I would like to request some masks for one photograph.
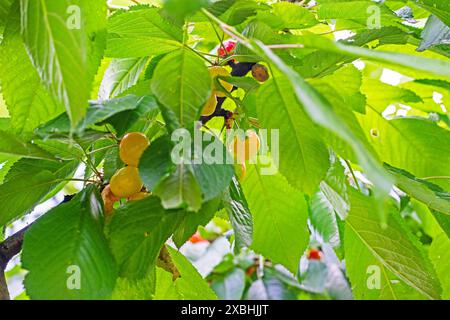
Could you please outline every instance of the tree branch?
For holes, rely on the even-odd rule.
[[[9,237],[4,241],[0,245],[0,300],[9,300],[10,298],[4,272],[10,260],[20,252],[22,248],[24,234],[28,230],[31,224]]]
[[[9,237],[0,244],[0,300],[9,300],[10,298],[4,272],[10,260],[15,256],[21,252],[23,243],[24,236],[28,229],[33,225],[35,221],[31,223],[17,232]],[[63,200],[60,204],[68,202],[72,200],[75,195],[65,195]]]
[[[7,285],[5,276],[4,271],[1,267],[0,270],[0,301],[5,300],[10,300],[10,297]]]

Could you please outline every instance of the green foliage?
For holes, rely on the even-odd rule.
[[[262,125],[268,129],[276,129],[280,130],[279,154],[283,157],[280,157],[280,172],[285,175],[289,182],[293,185],[306,193],[311,194],[315,189],[324,176],[329,166],[329,159],[328,151],[325,144],[318,133],[319,131],[311,120],[307,117],[303,108],[297,101],[295,96],[290,87],[289,80],[283,75],[277,73],[272,79],[265,83],[259,92],[257,105],[258,115],[262,120]]]
[[[157,8],[141,8],[143,9],[132,10],[128,12],[119,12],[113,15],[108,21],[108,25],[107,56],[119,58],[140,57],[163,54],[175,50],[181,46],[183,35],[181,30],[163,19],[159,13]]]
[[[156,290],[154,298],[156,300],[172,300],[176,299],[181,300],[213,300],[217,299],[216,295],[197,271],[191,264],[182,254],[171,248],[169,248],[169,253],[174,265],[180,273],[180,277],[173,281],[171,274],[157,267],[157,275]]]
[[[165,56],[158,64],[153,75],[152,89],[158,100],[173,112],[181,126],[186,127],[191,127],[193,123],[197,120],[203,105],[207,100],[211,92],[211,78],[203,61],[197,56],[189,50],[183,48]]]
[[[383,229],[373,213],[373,207],[371,203],[372,199],[352,191],[351,198],[352,207],[346,222],[345,247],[347,266],[351,283],[361,283],[361,278],[365,278],[370,266],[377,266],[382,271],[381,289],[371,291],[368,286],[358,286],[354,292],[359,298],[398,299],[405,299],[407,296],[401,296],[403,290],[413,288],[428,298],[437,299],[440,295],[440,287],[431,265],[427,259],[423,249],[418,245],[417,240],[413,239],[408,233],[394,208],[390,207],[389,226]],[[366,296],[370,294],[377,294],[380,296]],[[410,287],[405,289],[405,284]],[[399,280],[393,282],[393,278]]]
[[[251,246],[253,239],[253,221],[251,213],[241,185],[239,183],[236,178],[233,178],[229,188],[229,193],[224,196],[224,205],[228,213],[235,235],[235,249],[238,253],[243,248],[247,248]]]
[[[251,211],[253,215],[254,225],[254,236],[252,248],[258,252],[278,263],[285,265],[291,272],[296,273],[300,258],[308,243],[307,221],[308,211],[304,195],[293,188],[289,185],[283,176],[279,175],[261,175],[256,167],[253,167],[245,181],[243,187]]]
[[[87,106],[87,101],[90,97],[91,85],[105,47],[106,17],[106,4],[101,2],[92,3],[90,0],[76,1],[69,0],[56,2],[47,0],[38,2],[25,0],[21,0],[21,14],[23,30],[22,34],[26,48],[43,82],[49,89],[57,100],[64,105],[73,127],[84,117]],[[74,16],[62,20],[70,14]],[[83,12],[83,19],[81,20],[80,12]]]
[[[50,211],[33,225],[25,237],[22,258],[24,268],[29,271],[25,280],[28,295],[35,299],[106,299],[110,298],[115,285],[117,268],[103,232],[103,209],[95,190],[92,186],[87,188],[70,201],[55,208]]]
[[[33,66],[21,37],[20,28],[20,12],[19,3],[17,0],[11,10],[10,17],[8,20],[0,48],[0,60],[2,68],[0,68],[0,75],[2,82],[2,92],[12,118],[11,126],[16,132],[30,131],[39,125],[49,120],[63,111],[63,107],[50,95],[41,82],[38,73]]]
[[[165,211],[156,197],[150,197],[141,201],[137,201],[117,210],[109,226],[109,235],[112,252],[118,264],[121,276],[133,279],[140,279],[145,277],[155,265],[157,257],[161,248],[165,242],[175,230],[184,217],[185,213],[181,211],[175,211],[169,212]]]
[[[277,1],[255,0],[141,0],[139,5],[129,0],[94,1],[84,0],[3,0],[0,9],[0,239],[40,215],[26,232],[20,261],[7,276],[12,277],[25,273],[25,292],[13,296],[46,299],[450,299],[448,271],[450,224],[450,85],[449,2],[444,0],[396,1]],[[252,130],[260,135],[258,154],[242,163],[230,163],[235,150],[226,129]],[[128,164],[125,155],[135,155],[140,179],[128,176],[120,183],[112,177]],[[119,200],[112,193],[113,187],[137,189],[141,192]],[[231,74],[213,81],[209,71],[212,66],[223,66]],[[129,133],[141,133],[130,146],[120,142]],[[78,270],[81,274],[80,289],[72,290]],[[225,81],[233,86],[231,93],[217,86]]]

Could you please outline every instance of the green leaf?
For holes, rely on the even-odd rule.
[[[340,1],[338,2],[322,3],[318,9],[318,19],[347,19],[365,26],[370,22],[372,17],[376,14],[379,16],[381,26],[396,25],[400,18],[385,5],[383,4],[378,5],[370,1]],[[378,7],[376,12],[373,7]]]
[[[308,210],[304,195],[293,188],[289,185],[283,176],[279,175],[262,175],[258,168],[253,166],[242,185],[254,220],[253,243],[252,248],[257,252],[262,254],[276,263],[280,263],[286,266],[291,272],[296,273],[300,258],[306,248],[309,241],[309,235],[307,227]]]
[[[36,1],[32,0],[21,0],[22,31],[24,42],[35,66],[41,78],[53,95],[65,106],[73,128],[83,117],[87,108],[87,102],[90,97],[91,87],[104,50],[106,26],[106,3],[87,0],[76,1],[72,0],[57,1],[47,0]]]
[[[125,165],[120,158],[119,150],[118,146],[117,148],[114,148],[108,149],[104,158],[103,170],[104,178],[106,181],[110,180],[113,175],[120,169],[124,167]]]
[[[164,269],[157,268],[157,279],[156,290],[154,298],[156,300],[171,300],[175,299],[180,300],[216,300],[217,297],[208,284],[201,276],[188,260],[178,251],[168,246],[168,250],[173,262],[180,273],[180,277],[173,281],[172,274],[163,270]]]
[[[187,212],[184,218],[180,225],[174,233],[172,239],[177,246],[177,247],[181,247],[197,230],[199,226],[204,226],[210,222],[213,218],[215,214],[218,210],[220,205],[220,198],[216,198],[206,202],[202,204],[202,208],[197,212]]]
[[[383,117],[381,110],[376,110],[372,106],[368,105],[367,115],[359,119],[367,137],[383,161],[393,166],[405,169],[418,177],[423,178],[434,176],[446,176],[450,170],[450,149],[446,146],[450,145],[450,132],[431,121],[425,119],[400,117],[389,120]],[[436,180],[435,183],[444,186],[450,186],[445,180]],[[420,160],[415,157],[411,157],[411,154],[420,154]]]
[[[210,300],[215,300],[218,298],[213,291],[195,268],[184,255],[174,248],[168,247],[168,250],[173,262],[179,271],[180,273],[180,278],[176,281],[178,281],[177,286],[184,299],[191,299],[195,300],[199,299]]]
[[[118,136],[122,136],[128,131],[133,129],[135,125],[137,125],[140,120],[147,122],[154,121],[159,112],[158,104],[155,101],[154,97],[149,95],[144,94],[135,106],[135,108],[133,109],[122,111],[105,120],[105,122],[111,124],[116,130]],[[144,128],[140,128],[135,131],[143,131]],[[146,125],[145,129],[147,129]]]
[[[241,24],[249,18],[257,14],[258,11],[262,11],[270,9],[270,6],[253,0],[237,0],[233,2],[233,4],[221,17],[222,20],[232,26]]]
[[[450,216],[450,193],[446,192],[438,186],[425,180],[418,179],[408,172],[404,170],[393,167],[387,164],[385,164],[386,169],[395,177],[396,185],[404,192],[422,202],[432,209]]]
[[[32,176],[26,177],[26,179],[10,182],[3,183],[0,187],[0,193],[1,191],[0,200],[2,201],[3,205],[0,211],[0,226],[4,226],[18,217],[31,211],[36,204],[50,191],[50,187],[56,183],[56,180],[52,173],[48,171],[41,171]]]
[[[417,4],[427,10],[441,19],[446,25],[450,27],[450,4],[448,1],[444,0],[417,0]]]
[[[171,175],[162,180],[154,189],[154,194],[160,197],[164,208],[169,209],[185,208],[189,211],[197,211],[201,208],[202,202],[202,192],[200,186],[193,173],[191,168],[187,165],[179,164]]]
[[[144,184],[148,190],[153,190],[160,181],[175,170],[175,166],[171,160],[171,155],[173,144],[168,135],[165,135],[151,142],[151,145],[145,150],[141,157],[139,164],[139,173]]]
[[[162,207],[158,198],[152,196],[143,200],[130,203],[116,210],[109,226],[109,231],[110,245],[120,269],[120,276],[133,279],[140,279],[146,276],[155,265],[160,250],[163,245],[176,229],[184,217],[183,211],[167,211]]]
[[[63,106],[55,102],[42,84],[38,74],[32,64],[22,40],[20,29],[20,10],[19,3],[17,0],[8,19],[2,43],[0,49],[0,76],[2,84],[2,92],[11,117],[11,129],[16,132],[29,132],[41,124],[53,118],[64,110]]]
[[[341,220],[345,220],[347,216],[350,206],[347,191],[348,186],[347,177],[345,173],[345,170],[339,159],[334,154],[332,158],[332,164],[330,169],[327,174],[326,179],[320,183],[320,190],[324,197],[329,206],[337,213]]]
[[[155,70],[152,82],[152,90],[158,100],[174,113],[181,126],[186,127],[192,127],[195,121],[199,120],[201,109],[211,94],[211,78],[203,60],[192,52],[187,49],[181,49],[165,56],[158,64]]]
[[[33,299],[106,299],[110,298],[115,285],[117,274],[117,269],[103,232],[103,211],[99,196],[91,185],[67,203],[62,204],[51,210],[37,221],[25,235],[22,257],[23,267],[29,271],[25,279],[27,294]]]
[[[126,91],[128,89],[136,84],[142,72],[149,61],[149,57],[144,57],[140,58],[133,58],[113,59],[106,70],[99,90],[99,100],[107,100],[115,97]]]
[[[128,11],[120,11],[108,19],[108,26],[107,55],[111,57],[120,58],[142,57],[161,54],[173,51],[182,46],[183,34],[182,29],[173,25],[161,16],[158,8],[141,8]]]
[[[0,28],[4,25],[8,17],[8,13],[10,12],[10,9],[14,1],[15,0],[5,0],[0,3]]]
[[[192,163],[193,173],[202,191],[204,201],[210,200],[222,194],[228,187],[234,175],[234,169],[232,164],[226,163],[228,153],[224,145],[215,137],[208,133],[196,131],[198,134],[202,134],[202,148],[199,155],[202,160],[200,164]],[[220,154],[223,162],[217,160]],[[196,148],[195,144],[195,140],[193,143],[193,148]]]
[[[142,279],[136,280],[125,278],[118,278],[114,290],[112,297],[112,300],[143,300],[147,301],[152,299],[154,294],[155,289],[156,281],[155,282],[156,273],[151,273],[152,276],[147,277]]]
[[[323,239],[324,242],[329,243],[334,247],[339,246],[340,242],[340,237],[334,209],[330,204],[322,192],[321,191],[311,196],[310,213],[309,217],[311,224],[314,228],[320,235]]]
[[[443,214],[437,211],[431,210],[431,212],[436,221],[442,230],[446,233],[449,238],[450,236],[450,216],[446,214]]]
[[[164,9],[164,13],[168,15],[172,19],[178,23],[182,24],[188,16],[190,16],[194,14],[202,8],[210,4],[210,0],[192,0],[188,1],[182,0],[165,0],[163,8]]]
[[[327,100],[321,95],[300,76],[283,62],[268,48],[260,42],[256,42],[254,46],[257,53],[273,63],[280,72],[284,73],[291,83],[298,100],[302,103],[307,114],[318,124],[330,130],[340,137],[350,145],[357,156],[360,164],[365,170],[368,176],[379,190],[380,194],[380,199],[389,193],[392,185],[389,177],[378,162],[370,153],[368,153],[363,141],[346,125]]]
[[[20,158],[21,157],[7,156],[1,155],[0,158],[0,184],[4,182],[4,179],[7,174],[15,162],[19,160]]]
[[[263,127],[269,130],[279,130],[279,150],[272,150],[272,154],[278,151],[280,161],[279,170],[288,180],[293,185],[306,193],[311,194],[316,190],[319,183],[325,175],[329,166],[329,156],[327,148],[320,136],[319,131],[305,113],[303,107],[299,104],[288,80],[283,74],[276,72],[271,79],[264,84],[259,91],[257,106],[258,117]],[[273,138],[268,138],[269,142]],[[272,148],[277,147],[274,144]]]
[[[235,249],[237,253],[243,248],[250,247],[253,240],[253,222],[252,215],[248,206],[248,204],[239,181],[234,177],[230,185],[228,194],[227,192],[224,197],[223,201],[233,227],[235,238]]]
[[[260,86],[259,82],[254,79],[255,78],[245,77],[217,77],[222,80],[223,80],[228,83],[233,85],[246,91],[257,90]]]
[[[0,130],[0,154],[36,159],[57,160],[51,153],[45,151],[32,143],[21,140],[20,138],[12,134]]]
[[[385,63],[389,66],[398,66],[417,71],[421,71],[427,74],[432,74],[446,77],[450,77],[450,62],[442,60],[427,58],[415,55],[389,51],[373,50],[345,44],[333,41],[317,35],[307,35],[299,38],[298,42],[302,44],[307,48],[313,48],[320,49],[325,51],[343,55],[357,59],[358,58],[364,58],[376,62]]]
[[[62,182],[61,180],[66,178],[73,174],[78,165],[78,161],[63,162],[47,161],[43,160],[39,161],[32,159],[22,159],[14,163],[6,176],[4,182],[0,187],[0,200],[3,205],[0,209],[0,226],[3,226],[24,215],[32,211],[36,205],[46,198],[47,195]]]
[[[356,112],[364,114],[365,110],[366,99],[360,90],[362,83],[362,76],[360,71],[350,64],[341,68],[332,74],[321,78],[322,83],[326,86],[328,86],[333,93],[337,93],[347,107],[347,108]]]
[[[86,117],[83,123],[84,127],[86,127],[103,122],[110,122],[111,118],[118,115],[122,116],[122,121],[126,122],[123,116],[123,112],[127,112],[142,109],[147,113],[152,110],[158,110],[158,106],[154,97],[152,96],[143,96],[143,97],[133,95],[129,95],[103,102],[93,103],[87,111]]]
[[[386,228],[381,228],[378,217],[373,207],[373,199],[352,190],[351,195],[351,209],[346,222],[344,246],[345,246],[347,270],[356,296],[361,298],[399,299],[406,298],[402,293],[408,286],[414,289],[422,295],[430,299],[440,299],[440,287],[430,263],[419,243],[409,233],[402,221],[396,208],[391,205]],[[375,265],[379,267],[383,276],[380,289],[371,291],[367,284],[370,267]],[[410,290],[408,296],[411,297]]]
[[[448,263],[450,260],[450,239],[443,233],[434,238],[429,250],[429,255],[432,262],[435,268],[437,274],[439,278],[443,289],[442,298],[444,300],[450,299],[450,274],[448,271]]]
[[[66,143],[62,141],[56,140],[35,140],[35,144],[44,150],[49,152],[59,159],[64,160],[72,160],[77,159],[80,161],[85,157],[85,153],[80,145],[71,143]]]
[[[401,103],[409,105],[413,103],[418,103],[422,102],[422,98],[416,93],[419,90],[411,90],[407,88],[408,83],[404,84],[403,87],[389,85],[377,80],[366,78],[364,78],[361,89],[364,94],[367,98],[367,104],[374,107],[381,112],[383,111],[391,104]]]
[[[112,124],[121,134],[124,129],[129,127],[137,121],[138,115],[158,110],[158,106],[153,96],[137,96],[132,94],[109,100],[92,102],[86,113],[86,117],[78,125],[76,129],[79,134],[88,127],[106,122]],[[64,113],[48,122],[42,126],[38,128],[37,133],[43,136],[53,134],[70,133],[70,121],[66,113]]]
[[[301,29],[311,27],[318,23],[313,13],[307,9],[299,5],[293,3],[283,2],[274,3],[271,10],[261,11],[258,12],[256,19],[260,20],[269,25],[273,28],[280,30],[285,29]]]

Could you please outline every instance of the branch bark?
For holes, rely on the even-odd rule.
[[[22,249],[23,241],[25,234],[28,230],[35,222],[34,220],[32,223],[17,232],[9,237],[0,244],[0,300],[9,300],[10,297],[5,276],[5,270],[10,260],[15,256],[19,254]],[[71,201],[75,195],[65,195],[64,199],[61,203],[65,203]]]
[[[0,245],[0,300],[9,300],[10,297],[5,276],[5,270],[9,261],[21,251],[23,242],[23,238],[25,233],[29,228],[31,224],[9,237],[4,241]]]
[[[0,270],[0,301],[3,300],[10,300],[10,297],[7,285],[5,276],[4,271],[1,267]]]

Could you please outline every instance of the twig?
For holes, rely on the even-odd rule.
[[[345,163],[346,163],[353,178],[355,183],[358,190],[361,191],[361,189],[359,185],[358,179],[357,179],[355,174],[353,170],[349,161],[345,159],[344,158]]]
[[[211,60],[208,59],[200,53],[198,52],[194,49],[189,46],[190,45],[185,44],[184,46],[195,54],[197,55],[207,62],[211,65],[215,65],[214,64]]]
[[[450,176],[429,176],[431,177],[427,177],[419,178],[422,180],[431,180],[446,179],[450,179]]]

